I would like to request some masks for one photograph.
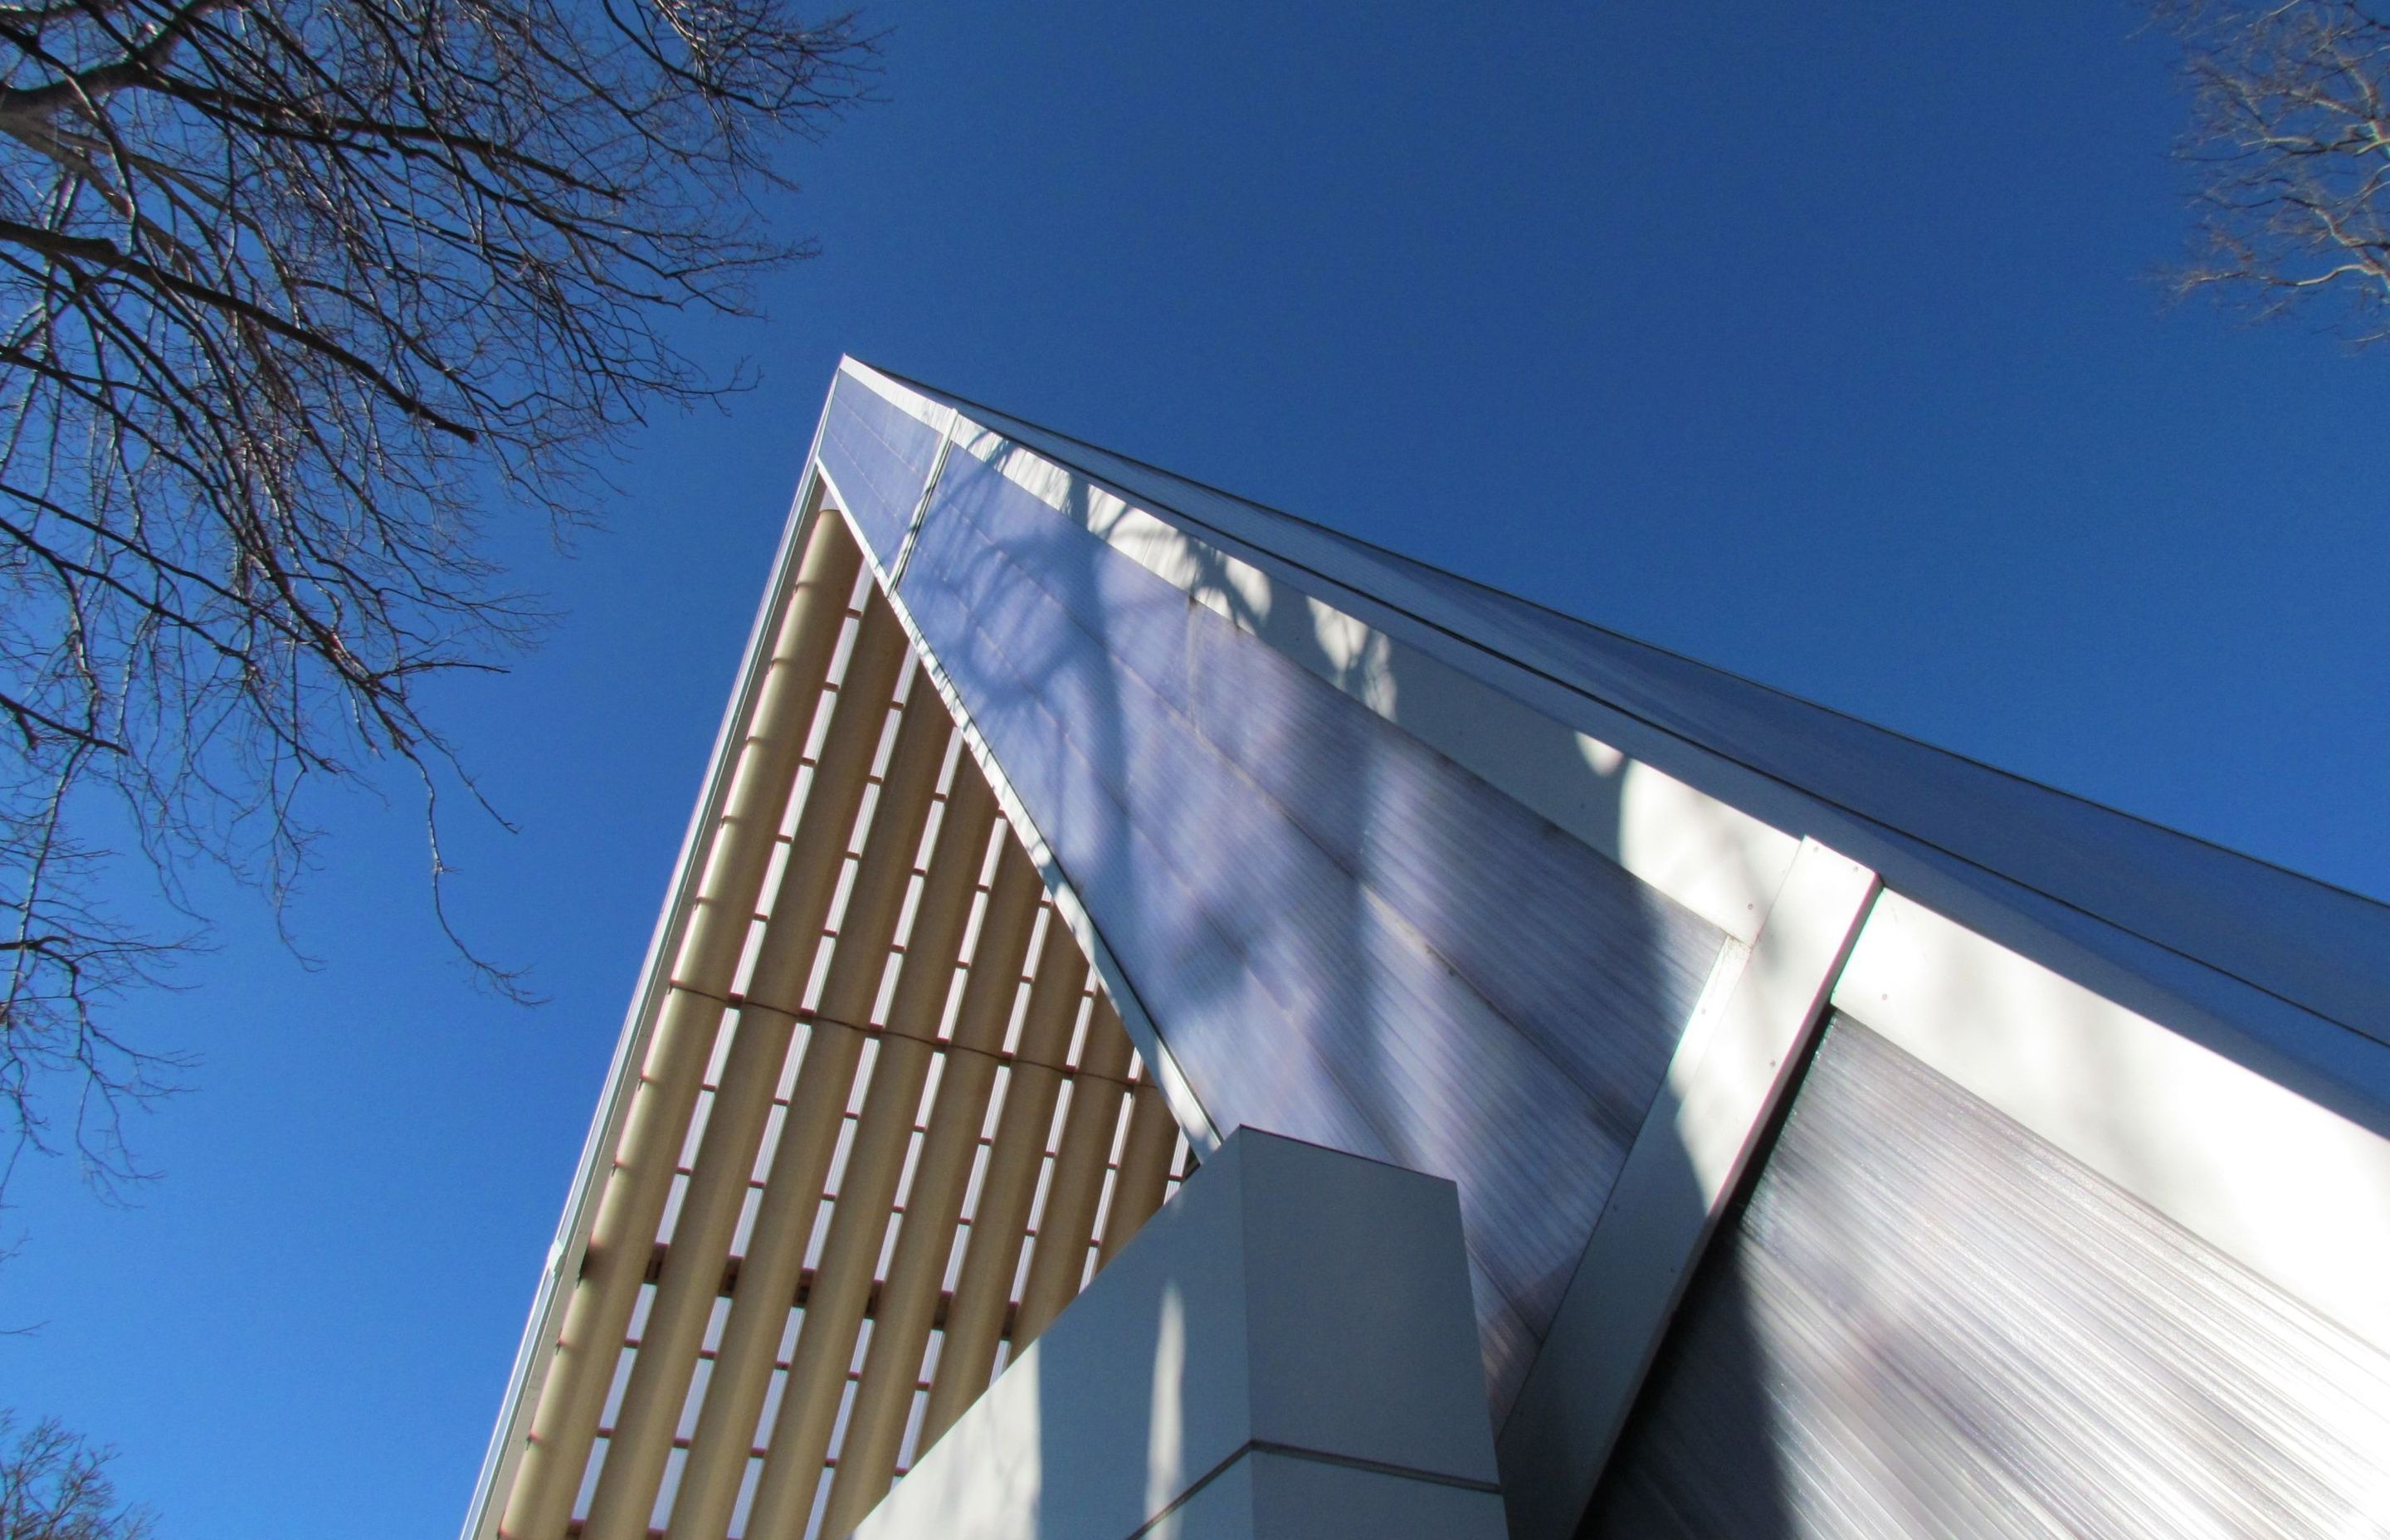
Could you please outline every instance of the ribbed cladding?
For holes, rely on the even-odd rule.
[[[1147,1077],[1135,1085],[1116,1179],[1099,1245],[1099,1265],[1107,1264],[1159,1207],[1165,1194],[1178,1130],[1158,1084]]]
[[[842,1533],[902,1474],[937,1364],[949,1258],[990,1213],[1012,1215],[1004,1275],[990,1290],[989,1356],[999,1354],[1015,1309],[1010,1290],[1041,1169],[1064,1217],[1058,1303],[1076,1290],[1112,1177],[1110,1128],[1049,1136],[1055,1086],[1084,1072],[1104,1081],[1114,1101],[1132,1050],[1069,928],[1054,918],[1036,872],[975,759],[952,748],[953,724],[929,670],[914,668],[901,706],[891,698],[910,659],[895,611],[867,576],[840,509],[816,522],[758,693],[637,1090],[530,1459],[508,1511],[506,1535],[625,1540],[662,1521],[674,1540]],[[994,1097],[1010,1111],[1041,1104],[1018,1195],[982,1191]],[[1176,1129],[1147,1131],[1126,1206],[1112,1199],[1107,1246],[1133,1233],[1171,1180]],[[1042,930],[1034,973],[1023,978],[1023,956]],[[1090,1023],[1074,1055],[1073,1026]]]
[[[1843,1014],[1835,1015],[1745,1209],[1701,1267],[1581,1532],[1585,1536],[2016,1534],[2350,1536],[2390,1533],[2390,1356],[2304,1305]]]
[[[669,1530],[675,1540],[720,1540],[727,1532],[800,1277],[800,1265],[816,1222],[867,1033],[857,1019],[867,1014],[867,975],[887,959],[919,841],[919,820],[885,799],[873,811],[872,827],[842,922],[832,963],[836,991],[826,981],[821,1010],[810,1018],[782,1132],[756,1210],[756,1221],[692,1437],[689,1458],[672,1508]],[[935,1017],[950,981],[994,817],[993,796],[966,758],[959,765],[938,823],[906,943],[906,1014]],[[918,745],[900,741],[891,755],[891,771],[946,740],[944,708],[919,672],[906,701],[907,729],[923,730]],[[803,988],[804,969],[759,969],[751,987],[794,998]]]
[[[1459,1188],[1495,1403],[1503,1405],[1573,1267],[1720,946],[1720,932],[1066,519],[971,455],[950,456],[899,594],[1214,1123],[1246,1123],[1451,1177]],[[1279,635],[1310,624],[1298,600],[1256,622]]]
[[[1037,1219],[1036,1244],[1022,1289],[1011,1336],[1015,1354],[1032,1343],[1079,1291],[1087,1268],[1108,1155],[1114,1143],[1132,1054],[1115,1008],[1107,998],[1096,1001],[1055,1152],[1046,1201]]]
[[[974,996],[963,1003],[925,1126],[924,1136],[862,1368],[823,1525],[825,1534],[842,1534],[867,1513],[894,1480],[901,1444],[941,1299],[940,1287],[962,1221],[967,1187],[996,1084],[1004,1031],[1017,992],[1000,973],[1003,956],[994,956]],[[1015,1074],[1042,1035],[1034,1025],[1040,1013],[1060,1014],[1066,1024],[1077,1016],[1086,969],[1067,930],[1048,918],[1045,921]],[[1000,854],[999,879],[1009,905],[1018,905],[1038,890],[1025,853],[1014,844]],[[1012,922],[996,925],[988,950],[1009,955],[1016,943],[1024,955],[1032,933]],[[1023,956],[1015,955],[1011,972],[1017,977]]]
[[[899,1174],[922,1095],[939,1011],[906,1011],[901,999],[893,1007],[854,1135],[781,1403],[772,1428],[748,1526],[762,1535],[795,1534],[810,1517],[838,1426],[838,1413],[891,1216]],[[1035,872],[1016,842],[1009,841],[999,860],[957,1011],[953,1043],[961,1053],[1000,1046],[1042,894]]]
[[[1060,465],[1077,465],[1152,510],[1174,509],[1208,544],[1294,587],[1311,586],[1358,618],[1495,681],[1524,665],[1560,683],[1584,704],[1561,713],[1616,746],[1620,712],[1668,735],[1672,774],[1701,782],[1726,761],[1747,765],[1781,783],[1769,806],[1743,809],[1869,860],[1896,889],[1946,884],[2000,913],[2022,907],[2056,933],[2248,1026],[2257,1022],[2310,1062],[2346,1064],[2313,1022],[2277,1011],[2276,995],[2390,1043],[2390,907],[1941,751],[1321,527],[975,404],[968,416]]]
[[[758,962],[735,1027],[621,1405],[583,1534],[590,1540],[645,1540],[710,1314],[713,1306],[795,1022],[796,996],[811,969],[893,703],[891,696],[908,652],[885,598],[873,592],[828,720],[821,753],[790,837],[790,853],[757,947]],[[892,872],[893,879],[856,884],[866,902],[848,905],[847,930],[877,930],[882,957],[951,735],[951,721],[927,680],[916,677],[873,809],[863,859],[865,877]]]
[[[1066,930],[1049,924],[1005,1095],[959,1258],[943,1340],[924,1413],[919,1445],[929,1448],[985,1389],[994,1372],[1059,1097],[1067,1075],[1063,1066],[1079,1014],[1087,965]]]
[[[530,1440],[504,1504],[499,1534],[508,1540],[553,1540],[564,1533],[588,1458],[703,1073],[737,965],[855,584],[861,554],[840,518],[827,512],[813,520],[797,579],[777,624],[771,655],[741,741],[721,818],[708,837],[701,872],[663,999],[596,1210],[582,1274],[573,1283],[553,1363],[534,1411]]]

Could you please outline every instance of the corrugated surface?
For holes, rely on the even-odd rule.
[[[2257,1277],[1845,1016],[1836,1016],[1745,1213],[1716,1242],[1682,1310],[1583,1533],[1606,1537],[1857,1535],[2371,1536],[2390,1533],[2390,1359]]]
[[[896,557],[937,456],[941,435],[858,380],[842,373],[836,379],[824,417],[819,458],[867,544],[885,567]]]
[[[1454,1177],[1462,1191],[1497,1404],[1554,1306],[1721,943],[1720,933],[1090,534],[973,457],[957,452],[948,463],[899,592],[1212,1118],[1222,1129],[1252,1124]]]
[[[916,388],[1059,464],[1075,468],[1214,546],[1514,694],[1793,834],[1811,835],[1881,871],[1885,879],[2070,975],[2080,964],[2012,923],[2018,914],[2343,1080],[2360,1080],[2379,1101],[2390,1091],[2390,907],[2023,779],[1023,420],[919,386]],[[2351,1028],[2373,1040],[2357,1052],[2325,1023]]]

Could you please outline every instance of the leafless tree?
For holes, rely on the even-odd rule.
[[[2183,44],[2182,67],[2192,98],[2192,121],[2179,153],[2194,169],[2197,242],[2191,261],[2173,277],[2183,293],[2208,291],[2268,317],[2297,307],[2361,345],[2390,339],[2390,29],[2374,0],[2292,0],[2255,6],[2223,0],[2161,0],[2158,12]]]
[[[392,764],[419,777],[430,816],[433,905],[439,905],[439,798],[473,792],[423,703],[427,679],[495,665],[542,618],[488,558],[483,520],[504,509],[571,524],[587,514],[594,473],[644,412],[737,386],[675,348],[674,312],[743,312],[756,273],[805,253],[771,217],[785,142],[816,133],[868,88],[873,44],[847,16],[803,21],[785,0],[0,0],[0,1153],[73,1147],[102,1179],[128,1171],[117,1121],[125,1105],[168,1087],[173,1067],[111,1031],[107,1007],[126,989],[155,981],[188,935],[127,922],[99,881],[147,869],[187,913],[186,876],[212,864],[282,900],[316,832],[302,793]]]
[[[118,1503],[107,1469],[114,1452],[90,1444],[47,1418],[19,1435],[13,1414],[0,1409],[0,1540],[144,1540],[154,1533],[154,1520],[147,1508]]]

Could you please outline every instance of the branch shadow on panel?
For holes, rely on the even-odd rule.
[[[1593,760],[1573,729],[1537,715],[1530,732],[1505,724],[1500,754],[1581,792],[1590,840],[1554,826],[1401,728],[1406,690],[1426,691],[1405,653],[1339,648],[1327,616],[1297,590],[1254,582],[1200,546],[1190,594],[1131,561],[1101,539],[1087,482],[1073,478],[1060,517],[1009,509],[1000,453],[993,467],[959,454],[949,467],[902,589],[946,589],[919,609],[954,672],[975,678],[965,701],[1203,1108],[1223,1134],[1246,1123],[1454,1179],[1459,1187],[1494,1425],[1499,1427],[1654,1097],[1716,951],[1716,932],[1596,851],[1619,849],[1626,768]],[[1767,1408],[1755,1353],[1731,1375],[1718,1426],[1743,1429],[1754,1461],[1772,1457]],[[1150,1459],[1171,1461],[1172,1379],[1158,1337],[1156,1360],[1118,1367],[1148,1380]],[[1768,1471],[1730,1534],[1786,1534]],[[1684,1201],[1702,1201],[1688,1162]]]

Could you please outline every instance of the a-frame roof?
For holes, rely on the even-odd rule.
[[[1819,1040],[1868,1033],[2243,1265],[2381,1341],[2382,1194],[2390,1184],[2390,908],[1945,751],[988,407],[848,359],[841,369],[528,1329],[468,1534],[637,1535],[667,1500],[675,1534],[804,1528],[842,1531],[986,1383],[999,1331],[1017,1354],[1163,1198],[1175,1138],[1204,1156],[1238,1126],[1264,1129],[1451,1181],[1505,1489],[1518,1533],[1572,1533],[1676,1296]],[[672,1466],[686,1392],[707,1386],[687,1464]],[[929,1059],[952,1052],[932,1104],[918,1126]],[[750,1436],[771,1393],[781,1408],[762,1448]]]
[[[880,377],[1083,476],[1208,545],[1531,703],[1539,712],[1647,762],[1790,834],[1814,837],[1875,866],[1892,885],[2086,984],[2204,1039],[2218,1021],[2255,1044],[2210,1043],[2228,1051],[2250,1047],[2319,1099],[2390,1102],[2379,1046],[2390,1044],[2390,906],[1900,734],[1407,558],[1366,541],[939,389],[879,370]],[[2253,795],[2296,795],[2296,787],[2267,787]]]

